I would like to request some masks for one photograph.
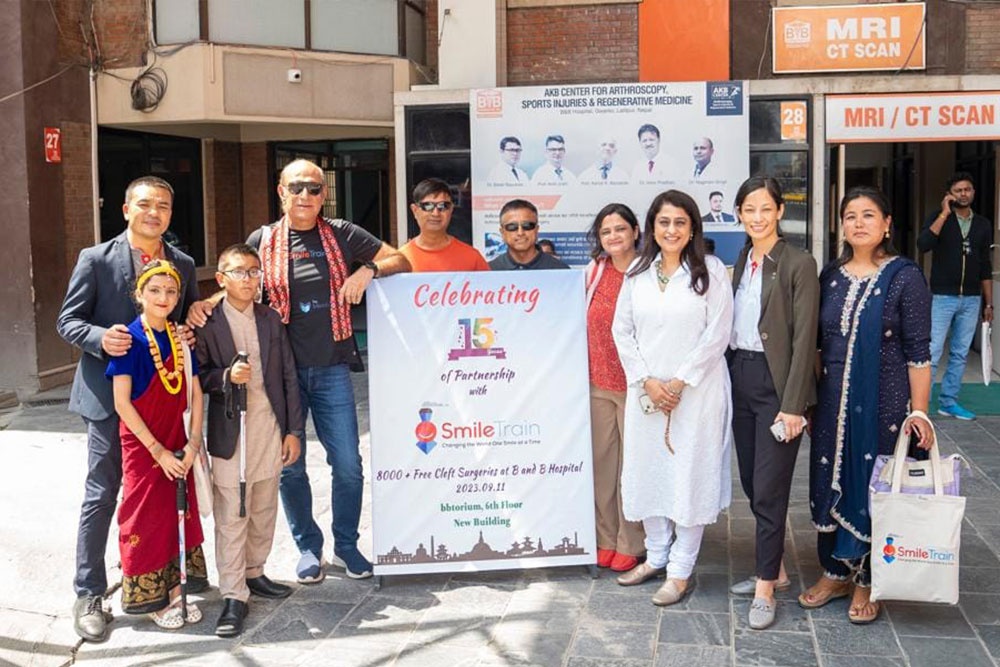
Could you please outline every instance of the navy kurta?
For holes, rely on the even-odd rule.
[[[851,336],[858,328],[857,310],[866,299],[880,294],[881,286],[868,284],[873,280],[878,281],[881,273],[890,263],[903,262],[889,282],[882,311],[880,340],[857,340],[856,346],[880,345],[878,380],[878,415],[877,450],[877,454],[892,454],[899,430],[910,409],[910,393],[908,367],[930,365],[931,295],[919,266],[904,258],[896,257],[887,261],[875,275],[861,279],[854,277],[841,267],[828,266],[821,274],[821,300],[819,320],[819,347],[821,351],[821,374],[818,384],[818,400],[813,419],[810,470],[810,503],[813,521],[818,530],[831,533],[840,525],[865,542],[871,540],[867,532],[838,522],[831,513],[841,494],[834,489],[835,464],[840,447],[845,460],[852,456],[865,458],[870,472],[874,462],[871,452],[856,446],[852,454],[850,439],[838,433],[838,423],[843,423],[848,401],[844,395],[850,383],[844,381],[845,368],[850,362]],[[845,488],[842,493],[856,492]]]

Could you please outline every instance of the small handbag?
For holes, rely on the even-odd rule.
[[[211,515],[213,511],[213,486],[211,468],[204,443],[203,442],[192,466],[194,470],[194,485],[200,514],[205,517]],[[192,431],[191,427],[192,386],[192,356],[190,348],[186,342],[182,341],[185,372],[185,381],[187,393],[187,404],[183,416],[186,435],[189,439]]]
[[[957,462],[951,456],[951,466],[943,465],[936,437],[927,462],[906,461],[909,438],[900,427],[892,463],[890,487],[885,491],[874,474],[870,484],[872,601],[893,600],[956,604],[959,596],[959,556],[962,525],[966,500],[957,494]],[[955,472],[951,484],[952,496],[945,487],[945,470],[949,466]],[[914,411],[908,416],[926,417],[925,413]]]

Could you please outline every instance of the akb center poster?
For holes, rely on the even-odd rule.
[[[372,519],[375,575],[532,568],[596,562],[592,461],[583,277],[580,271],[497,272],[404,274],[373,282],[367,293],[371,435]]]
[[[499,209],[510,199],[523,197],[539,208],[540,238],[552,239],[562,260],[580,266],[589,260],[585,234],[596,213],[606,204],[619,201],[633,209],[642,226],[651,200],[663,190],[679,189],[695,197],[708,236],[715,239],[718,257],[733,265],[745,235],[733,212],[733,197],[749,171],[748,106],[745,81],[597,84],[471,90],[470,95],[474,245],[490,260],[505,250],[499,231]]]

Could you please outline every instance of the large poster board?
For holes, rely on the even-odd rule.
[[[578,266],[590,260],[585,233],[597,212],[605,205],[615,201],[629,205],[643,224],[649,203],[661,191],[678,188],[694,197],[703,216],[712,215],[714,221],[706,221],[705,231],[716,240],[718,256],[732,265],[745,237],[733,211],[733,197],[749,171],[748,116],[745,81],[718,82],[595,84],[473,90],[470,94],[473,191],[473,242],[488,260],[505,251],[499,231],[499,209],[512,198],[526,198],[538,207],[541,226],[539,237],[553,240],[561,259]]]
[[[504,272],[407,274],[374,281],[367,292],[374,546],[376,575],[525,568],[595,563],[596,558],[591,440],[583,276],[579,271]]]

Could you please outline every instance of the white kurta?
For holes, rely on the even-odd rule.
[[[662,294],[657,283],[655,264],[660,261],[659,254],[650,268],[638,276],[626,278],[619,295],[612,330],[628,384],[625,409],[624,458],[622,477],[623,511],[627,519],[636,520],[663,515],[683,526],[712,524],[731,501],[731,401],[730,378],[724,354],[730,340],[733,317],[732,287],[724,264],[714,256],[705,257],[709,272],[709,288],[703,296],[693,292],[686,265],[679,268]],[[665,381],[676,377],[688,385],[671,417],[670,440],[675,453],[671,454],[663,443],[667,417],[661,412],[644,415],[638,397],[643,391],[637,381],[646,376]]]

